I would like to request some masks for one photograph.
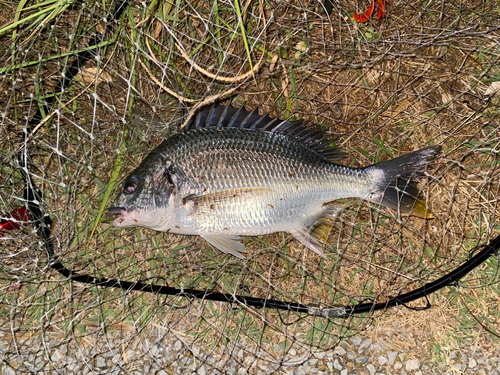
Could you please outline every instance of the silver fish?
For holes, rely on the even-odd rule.
[[[117,227],[142,227],[169,233],[201,236],[217,249],[241,258],[244,250],[240,235],[257,236],[281,231],[290,233],[305,246],[326,259],[324,249],[327,237],[325,228],[339,212],[339,206],[330,203],[343,198],[358,198],[428,219],[430,214],[416,184],[426,167],[441,150],[441,146],[431,146],[394,159],[363,168],[350,168],[334,163],[343,156],[339,148],[332,148],[321,132],[313,127],[305,127],[301,121],[293,122],[259,115],[257,109],[250,112],[243,108],[236,109],[231,106],[216,106],[199,112],[182,131],[170,137],[148,155],[126,179],[113,207],[107,212],[120,216],[112,222]]]

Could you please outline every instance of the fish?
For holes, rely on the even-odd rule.
[[[244,107],[236,108],[231,105],[216,105],[199,111],[179,132],[167,138],[142,161],[126,178],[117,197],[108,213],[117,216],[112,223],[117,227],[141,227],[174,234],[200,236],[219,251],[244,259],[245,247],[240,236],[260,236],[278,232],[287,232],[307,248],[328,260],[325,251],[329,229],[344,207],[334,202],[340,199],[357,198],[390,208],[400,213],[425,218],[433,217],[418,187],[418,183],[429,164],[435,160],[441,151],[441,146],[430,146],[393,159],[360,168],[353,168],[337,164],[344,156],[344,150],[332,146],[320,127],[306,124],[303,120],[293,121],[259,114],[258,107],[250,111]]]

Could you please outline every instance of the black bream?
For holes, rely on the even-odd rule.
[[[293,122],[259,115],[256,109],[250,112],[243,108],[237,109],[230,106],[216,106],[199,112],[182,131],[167,139],[146,157],[124,182],[121,191],[109,213],[120,215],[112,224],[118,227],[142,227],[170,233],[201,236],[219,250],[243,258],[241,252],[245,250],[240,235],[256,236],[283,231],[291,234],[304,245],[326,259],[323,250],[326,238],[325,227],[338,212],[338,205],[328,204],[340,198],[359,198],[424,218],[430,216],[416,186],[416,180],[441,150],[440,146],[428,147],[394,159],[363,168],[349,168],[333,163],[342,157],[342,151],[331,147],[321,132],[313,127],[305,127],[301,121]]]

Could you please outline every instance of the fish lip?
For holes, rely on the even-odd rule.
[[[110,207],[107,211],[108,214],[117,215],[122,215],[124,214],[128,211],[126,207]]]

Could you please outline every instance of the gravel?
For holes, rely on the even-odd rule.
[[[123,348],[124,343],[129,343],[122,337],[118,337],[118,333],[111,333],[106,336],[106,350],[102,350],[96,345],[83,345],[77,346],[69,340],[64,344],[56,340],[46,342],[42,347],[38,341],[38,351],[34,350],[28,352],[4,351],[9,347],[3,344],[0,348],[0,358],[4,359],[0,366],[1,374],[41,373],[127,374],[139,374],[148,373],[161,375],[184,374],[195,375],[218,374],[283,374],[300,375],[313,374],[324,375],[333,373],[346,375],[359,374],[371,375],[392,374],[422,375],[429,374],[479,374],[500,375],[500,359],[497,347],[480,351],[465,347],[445,353],[447,360],[441,362],[415,357],[411,354],[393,346],[389,342],[377,343],[358,337],[345,340],[335,347],[326,351],[320,351],[302,346],[290,349],[284,358],[272,359],[268,353],[257,353],[249,355],[249,349],[245,344],[221,346],[211,351],[205,348],[185,343],[178,339],[165,336],[153,343],[145,338],[132,348]]]

